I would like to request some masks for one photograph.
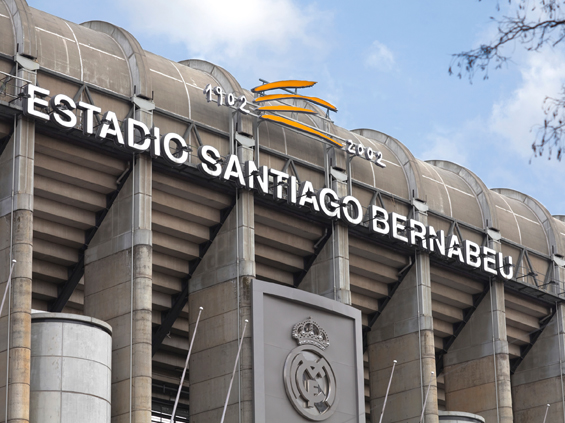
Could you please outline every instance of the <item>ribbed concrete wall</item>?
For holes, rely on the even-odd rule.
[[[31,365],[31,388],[30,423],[109,423],[111,408],[111,376],[112,338],[110,325],[97,319],[61,313],[35,313],[32,318]]]
[[[136,154],[84,135],[80,127],[64,131],[22,115],[20,101],[9,96],[20,93],[22,83],[10,83],[0,98],[0,293],[6,284],[11,257],[16,259],[10,301],[0,317],[0,370],[0,420],[21,423],[29,421],[30,373],[31,309],[50,310],[70,285],[71,295],[60,303],[63,311],[101,318],[115,327],[112,421],[146,423],[157,413],[170,414],[199,306],[205,306],[178,413],[197,422],[218,422],[243,318],[250,314],[245,281],[250,277],[292,286],[352,305],[361,311],[367,344],[364,359],[366,414],[377,422],[393,360],[399,360],[384,422],[417,421],[422,410],[423,396],[430,380],[432,391],[424,414],[428,423],[442,418],[441,409],[478,413],[488,421],[541,421],[546,401],[552,404],[549,416],[563,423],[563,397],[558,383],[563,374],[563,312],[555,314],[556,302],[562,302],[565,277],[565,217],[552,215],[530,196],[509,190],[489,190],[477,175],[451,162],[418,160],[400,141],[373,129],[349,131],[320,116],[299,121],[383,152],[386,170],[299,133],[246,115],[235,126],[229,108],[207,102],[201,90],[208,84],[254,99],[227,70],[199,59],[177,63],[143,50],[131,34],[104,21],[75,25],[28,7],[25,0],[2,0],[0,13],[13,18],[0,20],[0,70],[11,72],[17,60],[19,75],[54,93],[63,93],[115,113],[121,121],[129,116],[167,132],[180,133],[193,150],[186,166],[177,169],[144,153]],[[512,257],[515,273],[513,280],[486,275],[447,258],[372,232],[364,224],[354,227],[325,218],[307,207],[289,207],[287,201],[203,178],[195,152],[200,143],[216,147],[222,156],[238,152],[241,160],[249,160],[310,182],[317,191],[323,187],[358,198],[364,208],[375,205]],[[229,419],[252,422],[252,358],[250,337],[243,342],[241,371],[229,402]],[[14,55],[17,43],[25,57]]]

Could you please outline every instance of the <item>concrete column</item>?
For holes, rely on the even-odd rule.
[[[349,249],[348,226],[340,222],[333,223],[333,233],[316,259],[300,285],[300,289],[320,295],[350,305],[351,303],[350,279],[349,274]],[[347,196],[347,184],[334,180],[332,187],[339,197]]]
[[[390,390],[383,422],[415,422],[419,421],[428,384],[432,381],[425,412],[425,423],[438,423],[437,388],[436,375],[431,373],[436,371],[432,310],[429,255],[417,252],[414,264],[368,334],[368,345],[370,375],[371,415],[374,423],[379,421],[384,399],[394,359],[398,361]],[[427,224],[427,215],[417,213],[417,217],[422,223]]]
[[[195,423],[216,423],[220,421],[237,353],[238,341],[246,319],[250,319],[251,311],[250,281],[255,275],[254,224],[254,198],[251,192],[240,190],[236,205],[216,237],[189,283],[190,332],[192,333],[197,315],[195,311],[201,306],[204,310],[202,314],[189,365],[190,397],[190,422]],[[239,370],[236,374],[231,393],[225,423],[243,422],[248,423],[253,422],[253,383],[251,325],[251,320],[246,332],[241,354]],[[252,160],[254,151],[240,146],[238,153],[241,161]]]
[[[512,423],[512,399],[510,385],[510,372],[506,326],[504,294],[504,287],[503,282],[493,281],[491,290],[481,302],[466,325],[444,357],[444,364],[446,407],[447,411],[459,411],[468,412],[480,415],[488,422]]]
[[[21,423],[29,421],[31,334],[32,259],[33,255],[33,197],[35,130],[35,122],[19,115],[14,134],[0,158],[0,295],[4,294],[9,273],[11,259],[17,260],[12,277],[10,301],[6,301],[0,321],[0,421],[6,421],[6,372],[8,368],[8,376],[7,421]],[[34,82],[36,77],[35,67],[31,71],[23,67],[19,69],[18,76]],[[6,358],[9,342],[9,359]]]
[[[151,318],[152,302],[152,252],[151,227],[152,161],[147,155],[136,156],[133,170],[85,254],[85,314],[105,321],[113,327],[112,364],[112,423],[122,423],[131,421],[137,423],[147,423],[151,422],[152,334]]]
[[[565,422],[565,411],[564,407],[565,395],[563,383],[565,356],[565,335],[564,326],[565,322],[564,313],[565,305],[559,304],[555,314],[543,332],[516,371],[512,376],[512,396],[514,407],[514,423],[521,423],[543,421],[547,404],[551,404],[546,422]]]

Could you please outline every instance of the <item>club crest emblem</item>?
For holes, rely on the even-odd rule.
[[[284,370],[284,383],[287,396],[297,412],[307,419],[314,421],[322,421],[330,417],[336,409],[338,400],[337,393],[337,381],[331,365],[323,353],[330,345],[329,335],[309,316],[307,319],[294,325],[291,332],[291,336],[298,341],[298,347],[292,350],[285,361]]]

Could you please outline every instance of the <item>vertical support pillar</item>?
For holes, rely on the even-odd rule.
[[[510,370],[506,329],[504,293],[504,283],[493,279],[490,291],[481,302],[466,325],[444,357],[446,404],[447,411],[462,411],[481,415],[489,422],[512,423],[512,399],[510,381]]]
[[[551,405],[546,422],[565,422],[565,395],[563,375],[564,371],[563,366],[565,362],[565,305],[559,303],[555,314],[543,332],[516,371],[512,376],[512,397],[514,405],[514,422],[519,423],[543,421],[547,404]]]
[[[320,253],[300,285],[300,289],[310,292],[350,305],[351,303],[350,279],[349,274],[349,234],[347,225],[340,222],[334,222],[332,227],[333,233]],[[332,187],[339,197],[347,196],[347,183],[333,180]]]
[[[236,205],[216,237],[189,283],[189,310],[197,310],[201,305],[204,309],[202,314],[189,365],[190,395],[190,421],[196,423],[216,423],[220,421],[237,352],[238,344],[245,319],[250,319],[251,311],[251,280],[255,275],[254,224],[254,197],[252,193],[244,190],[239,190]],[[251,326],[254,322],[250,321],[242,347],[239,369],[235,376],[226,414],[225,423],[245,422],[249,423],[253,422],[253,383]],[[240,161],[253,160],[253,150],[240,146],[237,151]],[[197,313],[190,313],[190,332],[194,329]]]
[[[428,423],[438,423],[437,389],[432,310],[429,255],[422,253],[416,253],[414,265],[404,279],[368,334],[368,344],[370,376],[371,414],[374,422],[378,422],[381,412],[394,358],[398,361],[393,378],[387,403],[384,422],[391,422],[419,421],[428,384],[432,381],[423,420]],[[427,214],[416,212],[417,219],[426,226]]]
[[[19,115],[15,123],[16,127],[12,138],[0,158],[0,172],[2,183],[0,190],[0,290],[3,295],[8,277],[11,259],[17,260],[12,277],[10,297],[6,302],[0,321],[0,421],[16,422],[20,423],[29,422],[31,337],[32,260],[33,256],[33,196],[35,133],[35,122]],[[25,61],[31,66],[20,66],[17,76],[35,82],[38,65],[30,60]]]
[[[147,423],[151,421],[152,335],[152,242],[151,229],[152,191],[152,161],[147,155],[137,155],[133,161],[133,170],[85,254],[85,314],[105,321],[113,327],[112,361],[113,366],[112,385],[112,423],[130,422],[137,423]],[[151,114],[146,110],[137,110],[136,117],[151,127]]]

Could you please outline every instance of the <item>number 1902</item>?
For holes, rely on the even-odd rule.
[[[206,96],[208,102],[214,101],[212,99],[213,95],[215,95],[218,106],[224,105],[235,108],[245,114],[249,114],[251,112],[245,108],[247,101],[246,97],[243,95],[238,97],[233,93],[226,93],[222,87],[218,86],[212,88],[211,84],[208,84],[203,91]]]

